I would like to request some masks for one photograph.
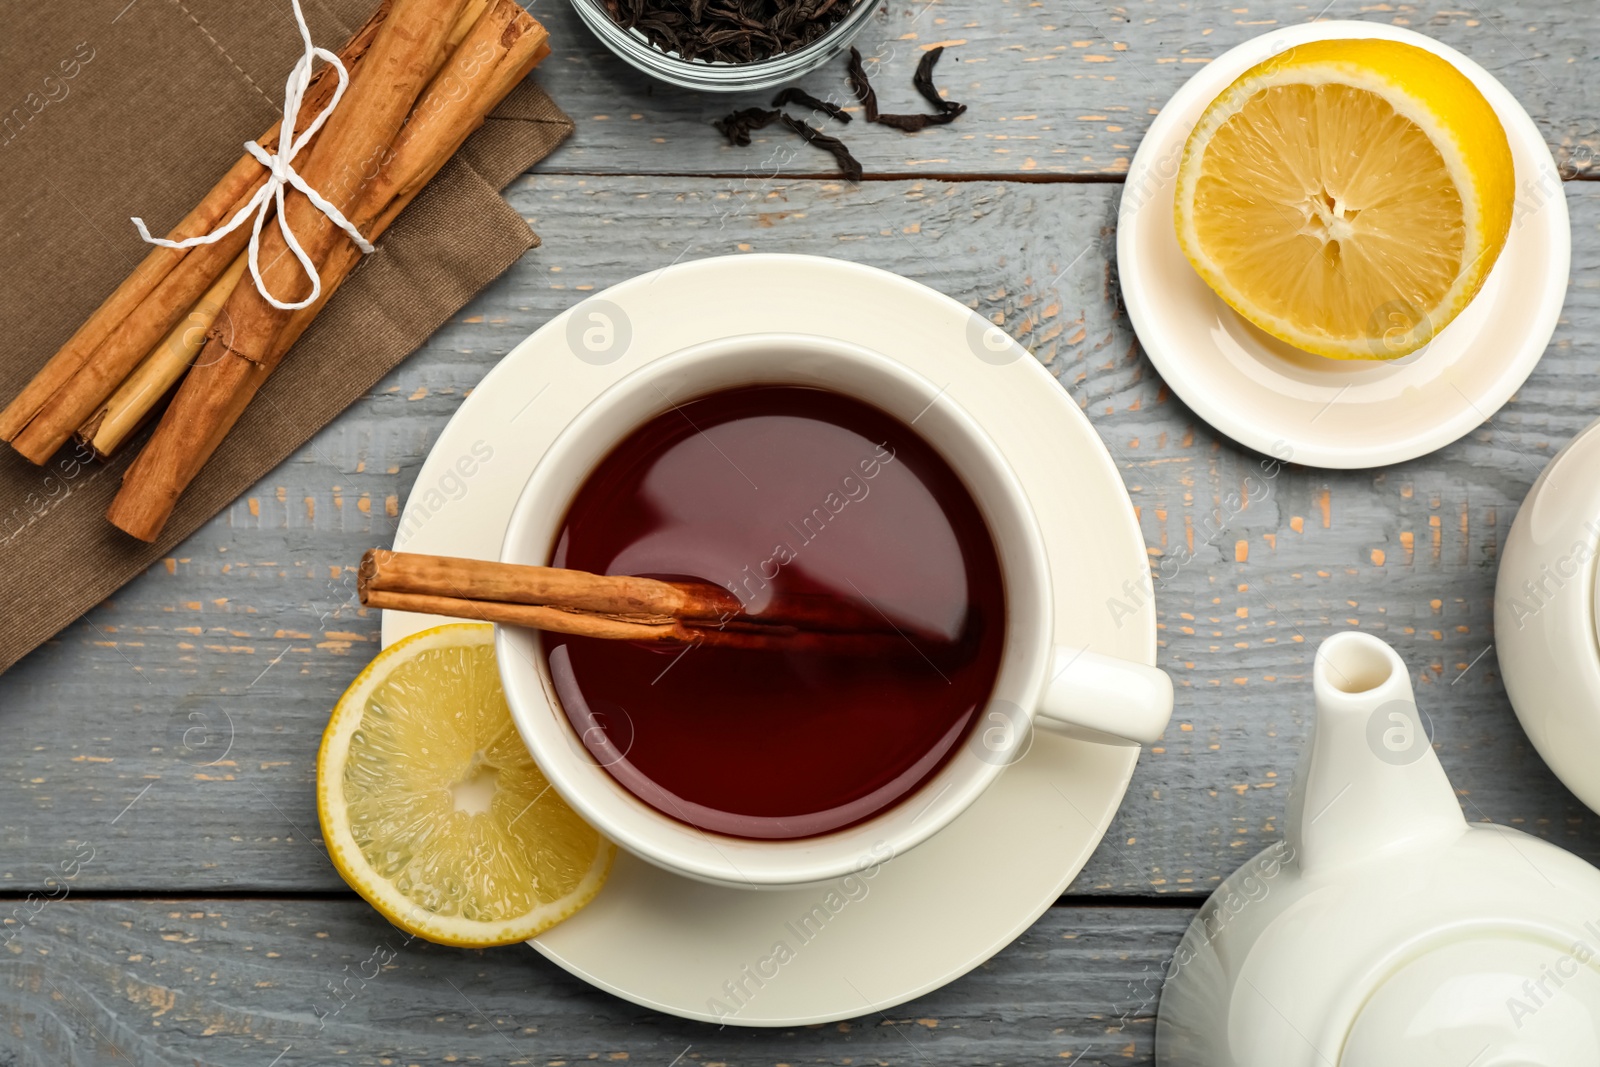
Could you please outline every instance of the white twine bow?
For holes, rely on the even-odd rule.
[[[329,117],[342,98],[349,81],[348,72],[336,54],[313,45],[299,0],[290,0],[305,50],[286,81],[283,117],[276,154],[269,154],[254,141],[247,141],[243,148],[269,170],[268,180],[234,217],[214,232],[177,241],[152,236],[141,217],[131,218],[144,241],[177,250],[214,243],[239,227],[253,212],[255,220],[248,248],[248,264],[257,289],[272,306],[285,311],[305,308],[320,298],[321,282],[317,269],[284,219],[285,186],[293,186],[351,238],[364,255],[375,249],[337,207],[311,188],[292,167],[292,160]],[[269,292],[261,276],[258,262],[260,234],[270,207],[275,204],[277,223],[285,242],[312,283],[310,295],[296,303],[281,302]],[[328,104],[299,137],[295,138],[294,128],[304,94],[310,82],[313,60],[319,57],[328,62],[337,72],[339,83]]]

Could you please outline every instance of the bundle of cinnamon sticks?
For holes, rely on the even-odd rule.
[[[46,463],[73,438],[102,459],[115,454],[170,396],[159,423],[128,471],[106,517],[139,540],[154,541],[182,495],[277,365],[362,257],[351,239],[300,192],[287,190],[283,217],[322,277],[319,300],[295,312],[268,304],[244,267],[251,226],[243,225],[219,241],[186,249],[155,247],[0,414],[0,437],[36,465]],[[495,107],[549,52],[547,31],[513,0],[385,0],[338,54],[349,73],[349,85],[335,110],[293,163],[300,175],[372,242],[381,235]],[[246,153],[167,237],[174,242],[211,232],[246,206],[269,178],[266,168]],[[301,301],[312,286],[274,221],[263,227],[258,259],[265,287],[286,304]],[[296,128],[303,129],[326,107],[338,85],[337,71],[324,65],[303,94]],[[269,153],[276,151],[280,122],[256,140]]]

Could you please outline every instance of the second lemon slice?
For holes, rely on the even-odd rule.
[[[1232,307],[1263,330],[1305,351],[1342,359],[1392,359],[1417,350],[1463,309],[1479,289],[1508,237],[1515,191],[1511,151],[1497,114],[1472,82],[1449,62],[1424,49],[1390,40],[1326,40],[1295,47],[1245,72],[1207,108],[1188,139],[1178,176],[1175,222],[1181,247],[1203,279]]]

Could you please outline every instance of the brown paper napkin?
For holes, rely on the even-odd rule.
[[[142,215],[154,232],[165,233],[240,154],[242,141],[259,135],[281,111],[283,83],[301,47],[287,0],[89,0],[85,3],[28,5],[0,36],[0,401],[9,400],[146,253],[127,217]],[[330,422],[539,240],[498,191],[557,146],[573,129],[567,117],[531,79],[515,90],[379,242],[295,347],[184,497],[158,542],[147,546],[120,533],[102,518],[136,449],[105,465],[79,462],[67,449],[47,467],[34,467],[5,447],[0,454],[0,671],[9,666],[158,560]],[[305,0],[314,42],[336,50],[377,0]]]

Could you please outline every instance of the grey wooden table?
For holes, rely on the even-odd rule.
[[[1395,22],[1439,37],[1493,71],[1530,110],[1567,179],[1595,176],[1599,7],[1546,0],[1436,7],[1317,1],[888,0],[860,43],[879,58],[885,107],[914,107],[908,75],[922,48],[947,43],[939,81],[971,109],[956,124],[914,136],[853,124],[848,137],[871,174],[857,187],[831,177],[828,157],[775,135],[743,150],[726,147],[707,123],[736,104],[655,86],[604,53],[560,0],[539,0],[556,49],[539,76],[579,123],[575,138],[508,194],[545,241],[363,400],[161,564],[0,679],[0,1064],[384,1064],[482,1063],[803,1064],[1151,1063],[1157,976],[1204,895],[1244,859],[1279,836],[1288,778],[1308,723],[1308,663],[1324,636],[1354,626],[1383,635],[1415,669],[1437,749],[1470,818],[1512,824],[1600,861],[1600,827],[1538,760],[1510,712],[1493,653],[1492,594],[1497,552],[1521,499],[1545,461],[1595,415],[1600,191],[1570,179],[1575,263],[1561,326],[1532,379],[1502,412],[1454,446],[1397,468],[1339,473],[1290,468],[1241,513],[1220,510],[1257,460],[1212,431],[1171,395],[1140,350],[1119,304],[1113,231],[1122,175],[1153,113],[1197,66],[1256,33],[1321,16]],[[720,1029],[656,1014],[595,991],[522,947],[472,953],[409,942],[346,890],[322,851],[313,799],[315,750],[331,704],[379,645],[378,619],[350,601],[346,581],[363,548],[389,541],[421,460],[464,394],[519,340],[585,294],[677,260],[750,251],[816,252],[895,269],[997,318],[1053,372],[1110,446],[1133,497],[1153,562],[1181,544],[1197,557],[1159,591],[1160,661],[1179,685],[1173,726],[1144,756],[1110,834],[1067,894],[1031,931],[971,975],[886,1015],[784,1032]],[[817,94],[843,92],[840,62],[803,82]],[[395,958],[374,975],[369,961],[387,945]]]

